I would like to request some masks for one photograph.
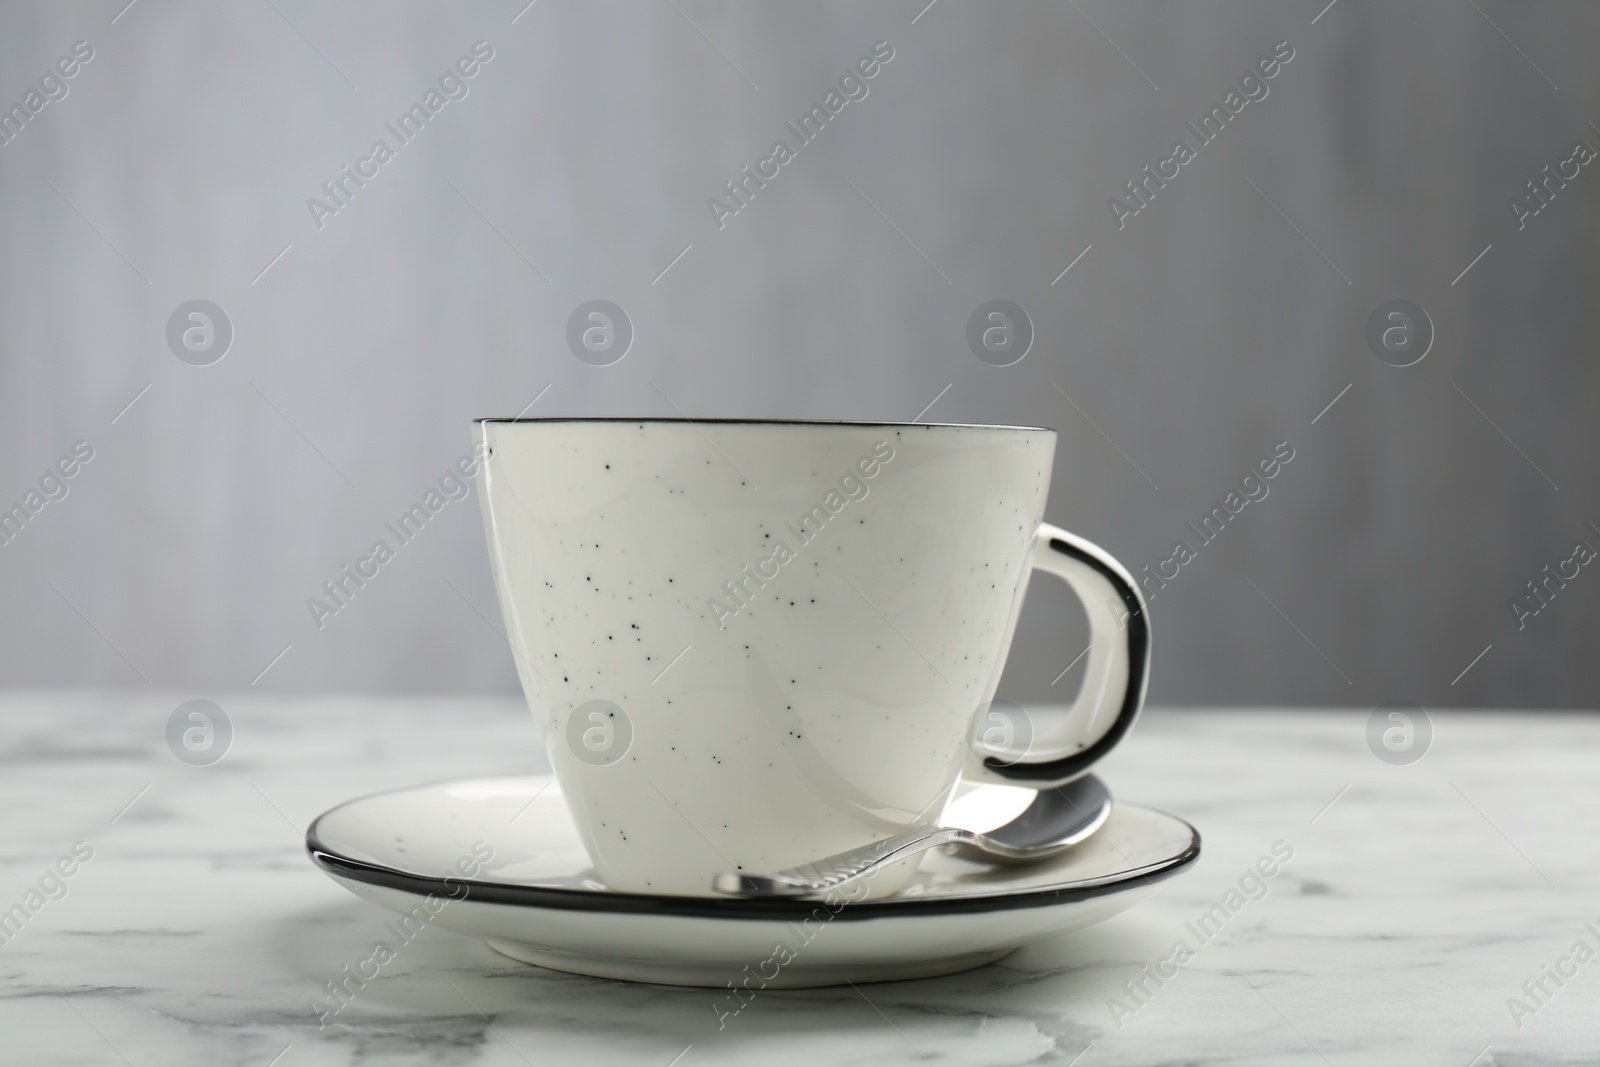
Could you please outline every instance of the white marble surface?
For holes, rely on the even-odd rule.
[[[437,777],[543,769],[531,720],[514,701],[221,698],[237,732],[227,757],[208,768],[179,764],[162,737],[168,714],[189,695],[9,694],[0,700],[0,910],[17,902],[79,840],[94,854],[0,951],[0,1061],[19,1064],[240,1065],[387,1064],[924,1064],[1439,1064],[1574,1064],[1600,1061],[1600,959],[1583,966],[1517,1026],[1506,1002],[1581,939],[1600,950],[1595,833],[1600,821],[1600,719],[1589,715],[1435,713],[1432,751],[1414,766],[1386,766],[1365,747],[1366,712],[1151,712],[1104,768],[1114,792],[1179,813],[1201,827],[1206,851],[1195,869],[1137,908],[1095,929],[1025,949],[1002,964],[939,980],[762,994],[719,1032],[710,991],[627,985],[517,966],[467,938],[427,929],[324,1030],[310,1006],[324,981],[369,954],[388,914],[352,898],[309,864],[300,834],[315,814],[351,795]],[[1185,925],[1221,899],[1249,865],[1281,839],[1294,858],[1203,947]],[[1119,1028],[1107,1001],[1181,938],[1198,952]]]

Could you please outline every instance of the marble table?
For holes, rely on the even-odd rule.
[[[0,910],[39,892],[42,906],[0,946],[0,1063],[312,1067],[319,1064],[898,1065],[1406,1064],[1466,1067],[1600,1062],[1600,963],[1573,948],[1600,950],[1599,718],[1588,714],[1433,713],[1431,748],[1420,762],[1392,766],[1368,748],[1369,711],[1150,711],[1103,771],[1116,794],[1170,810],[1199,825],[1206,841],[1201,862],[1145,903],[1099,927],[1028,947],[1002,963],[945,979],[763,994],[719,1031],[712,991],[632,985],[515,965],[473,940],[428,928],[325,1029],[310,1004],[324,982],[367,954],[389,914],[351,897],[309,864],[300,835],[315,814],[352,795],[444,776],[542,771],[532,720],[514,700],[216,698],[233,724],[228,754],[208,767],[182,764],[165,742],[167,719],[191,694],[6,694],[0,700]],[[1293,857],[1261,885],[1244,876],[1277,842]],[[1195,922],[1221,902],[1228,919],[1197,938]],[[1179,940],[1193,956],[1167,965]]]

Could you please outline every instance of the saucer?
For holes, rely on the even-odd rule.
[[[932,977],[984,965],[1043,937],[1086,927],[1135,905],[1199,857],[1199,834],[1186,821],[1156,810],[1118,802],[1098,834],[1061,856],[1034,864],[1001,868],[930,851],[906,889],[892,897],[862,902],[667,896],[611,891],[596,878],[557,785],[549,776],[455,779],[362,797],[323,813],[307,830],[307,848],[314,862],[351,893],[411,917],[391,924],[415,927],[419,920],[481,940],[512,959],[572,973],[640,982],[749,989],[814,986]],[[989,810],[990,829],[1018,811],[1033,791],[1004,786],[967,786],[950,809]]]

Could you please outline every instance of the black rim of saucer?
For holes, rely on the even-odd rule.
[[[854,903],[818,899],[764,899],[673,896],[555,886],[531,885],[423,875],[344,856],[322,842],[317,829],[324,817],[351,804],[421,787],[410,787],[362,797],[342,804],[315,819],[306,832],[306,848],[313,862],[332,875],[357,882],[420,895],[555,910],[723,919],[802,920],[820,911],[831,912],[834,920],[860,921],[878,918],[979,913],[1047,906],[1085,900],[1167,880],[1195,861],[1201,852],[1199,832],[1186,820],[1158,811],[1189,829],[1189,843],[1176,854],[1146,866],[1106,876],[1015,891],[940,897],[913,896],[891,897]]]

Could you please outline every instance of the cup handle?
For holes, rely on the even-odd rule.
[[[1064,579],[1083,603],[1091,629],[1088,659],[1080,692],[1066,719],[1041,738],[1029,738],[1028,754],[1016,761],[973,753],[962,776],[968,781],[1051,788],[1081,777],[1129,732],[1143,705],[1148,685],[1151,636],[1145,601],[1134,579],[1114,558],[1093,543],[1046,523],[1035,534],[1031,566]]]

